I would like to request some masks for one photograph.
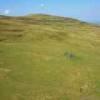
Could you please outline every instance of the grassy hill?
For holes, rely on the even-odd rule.
[[[39,14],[35,14],[37,15],[32,15],[17,17],[4,16],[0,16],[0,100],[100,100],[100,26],[97,26],[74,19],[56,16],[45,15]]]

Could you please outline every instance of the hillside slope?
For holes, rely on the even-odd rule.
[[[100,100],[100,26],[97,26],[80,21],[75,19],[48,15],[37,14],[35,15],[31,15],[19,17],[0,16],[0,100]]]

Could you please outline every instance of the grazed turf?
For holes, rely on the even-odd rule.
[[[100,27],[89,24],[72,19],[54,16],[42,15],[29,15],[31,16],[19,17],[0,17],[0,100],[100,100]]]

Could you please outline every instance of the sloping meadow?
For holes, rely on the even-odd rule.
[[[55,16],[43,15],[29,15],[31,16],[14,17],[0,16],[0,100],[100,100],[100,26],[95,26],[91,24],[79,21],[74,19]]]

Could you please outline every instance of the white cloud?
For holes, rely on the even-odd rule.
[[[10,10],[9,9],[5,9],[4,11],[4,9],[0,9],[0,14],[2,14],[6,15],[10,13]]]
[[[45,4],[41,3],[43,4],[40,4],[41,7],[45,7]]]
[[[10,13],[10,11],[11,10],[8,9],[4,10],[4,14],[6,14],[6,15]]]

